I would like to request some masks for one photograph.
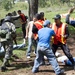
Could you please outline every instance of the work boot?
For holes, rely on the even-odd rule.
[[[10,63],[9,62],[5,65],[8,67],[11,67]]]
[[[60,73],[57,75],[67,75],[64,73]]]
[[[7,68],[2,66],[1,68],[1,72],[6,72],[4,71],[9,70]]]
[[[75,71],[75,62],[73,66],[74,68]]]
[[[36,70],[32,70],[32,73],[36,73],[40,71],[38,70],[37,68]]]

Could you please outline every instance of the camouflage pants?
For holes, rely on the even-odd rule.
[[[2,66],[4,66],[5,67],[8,61],[11,57],[13,48],[13,41],[11,40],[7,40],[9,41],[5,41],[1,42],[1,47],[2,45],[5,51],[5,54]]]

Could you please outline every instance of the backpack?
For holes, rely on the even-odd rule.
[[[29,16],[25,16],[26,22],[28,18],[28,17]]]
[[[27,22],[28,16],[25,16],[24,14],[21,14],[20,17],[24,23],[26,20]]]
[[[5,22],[1,25],[0,30],[0,37],[3,38],[10,39],[11,33],[12,31],[11,26],[9,22]]]
[[[33,24],[32,32],[35,34],[39,33],[38,32],[38,28]]]

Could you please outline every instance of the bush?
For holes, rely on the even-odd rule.
[[[10,1],[6,1],[4,4],[4,9],[7,11],[11,9],[12,7],[12,3]]]

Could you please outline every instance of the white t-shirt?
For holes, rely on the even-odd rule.
[[[28,24],[29,31],[28,34],[28,38],[32,38],[32,33],[33,21],[30,21]]]

